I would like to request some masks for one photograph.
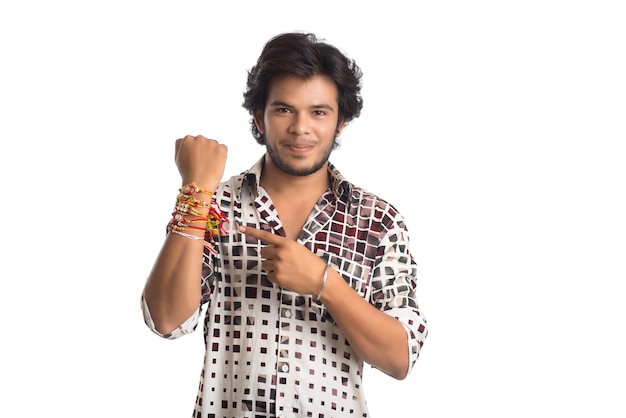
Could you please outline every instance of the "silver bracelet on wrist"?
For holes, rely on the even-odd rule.
[[[322,293],[324,289],[325,284],[327,280],[328,275],[329,263],[327,263],[323,274],[320,288],[319,292],[316,297],[317,300],[320,300]]]

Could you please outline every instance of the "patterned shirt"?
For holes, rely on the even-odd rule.
[[[230,222],[231,231],[216,238],[216,254],[205,251],[202,279],[202,302],[195,314],[171,333],[164,335],[156,331],[144,300],[142,307],[146,324],[161,337],[173,339],[194,331],[205,306],[204,329],[206,352],[193,418],[340,417],[369,417],[362,384],[364,364],[349,344],[344,334],[320,301],[312,295],[295,293],[281,288],[269,281],[261,267],[260,249],[264,244],[235,230],[238,223],[285,236],[285,231],[269,196],[259,184],[263,161],[262,157],[251,169],[220,184],[215,197]],[[398,319],[405,326],[408,342],[409,373],[413,368],[427,334],[426,320],[418,306],[415,294],[416,280],[416,264],[409,251],[409,237],[403,218],[393,206],[374,195],[348,182],[333,165],[329,164],[330,188],[317,201],[298,238],[298,242],[330,264],[358,294],[379,310]]]

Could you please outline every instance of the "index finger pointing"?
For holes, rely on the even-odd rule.
[[[276,246],[280,245],[283,241],[283,237],[273,234],[272,233],[255,228],[241,225],[243,226],[239,226],[238,230],[248,236],[256,238],[268,244]]]

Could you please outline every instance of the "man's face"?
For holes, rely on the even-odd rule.
[[[273,80],[269,86],[265,112],[255,112],[255,122],[260,132],[265,135],[267,154],[274,165],[285,173],[292,175],[305,176],[316,172],[325,165],[333,149],[335,137],[339,135],[344,126],[343,122],[338,126],[338,117],[337,88],[331,80],[322,76],[315,76],[307,80],[294,76],[288,75]]]

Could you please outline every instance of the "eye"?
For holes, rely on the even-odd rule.
[[[316,116],[325,116],[326,114],[326,112],[322,110],[316,110],[312,113]]]
[[[278,107],[274,110],[278,113],[289,113],[292,111],[288,108],[284,107]]]

